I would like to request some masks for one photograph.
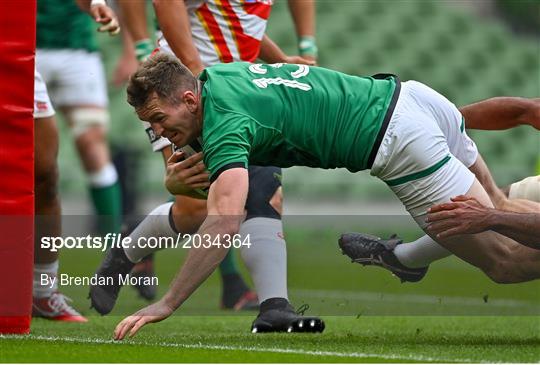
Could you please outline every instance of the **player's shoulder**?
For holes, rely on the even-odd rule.
[[[251,63],[245,62],[234,62],[230,63],[221,63],[210,66],[205,68],[199,77],[202,81],[206,81],[210,79],[214,76],[225,76],[229,74],[234,74],[243,72],[248,69]]]

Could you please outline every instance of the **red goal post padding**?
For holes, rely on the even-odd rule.
[[[32,301],[33,240],[34,205],[33,110],[34,69],[36,10],[36,0],[0,0],[0,183],[0,333],[28,333],[30,328]]]

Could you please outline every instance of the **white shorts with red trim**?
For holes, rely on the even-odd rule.
[[[34,110],[33,114],[34,118],[46,118],[55,115],[55,111],[51,103],[47,90],[45,83],[37,70],[35,70],[34,89]]]

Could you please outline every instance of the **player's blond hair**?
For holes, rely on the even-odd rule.
[[[127,88],[127,102],[137,110],[143,109],[151,98],[155,95],[175,105],[180,102],[179,96],[182,91],[196,89],[197,80],[186,66],[185,66],[175,57],[164,52],[159,52],[148,58],[130,78]]]

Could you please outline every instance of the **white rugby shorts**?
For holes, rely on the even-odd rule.
[[[105,73],[99,53],[95,52],[89,52],[84,50],[64,49],[55,50],[51,49],[38,49],[36,52],[36,66],[48,87],[50,97],[56,107],[67,106],[76,106],[80,105],[106,108],[108,103]]]
[[[415,81],[401,83],[401,92],[371,170],[371,174],[385,181],[405,206],[407,210],[423,229],[426,225],[424,221],[428,208],[436,204],[449,201],[451,197],[466,193],[473,184],[475,176],[468,168],[477,160],[478,152],[475,143],[467,136],[463,118],[456,106],[443,96],[425,85]]]
[[[46,118],[55,115],[55,111],[51,103],[47,90],[45,83],[37,70],[35,70],[34,87],[34,109],[33,114],[34,118]]]

